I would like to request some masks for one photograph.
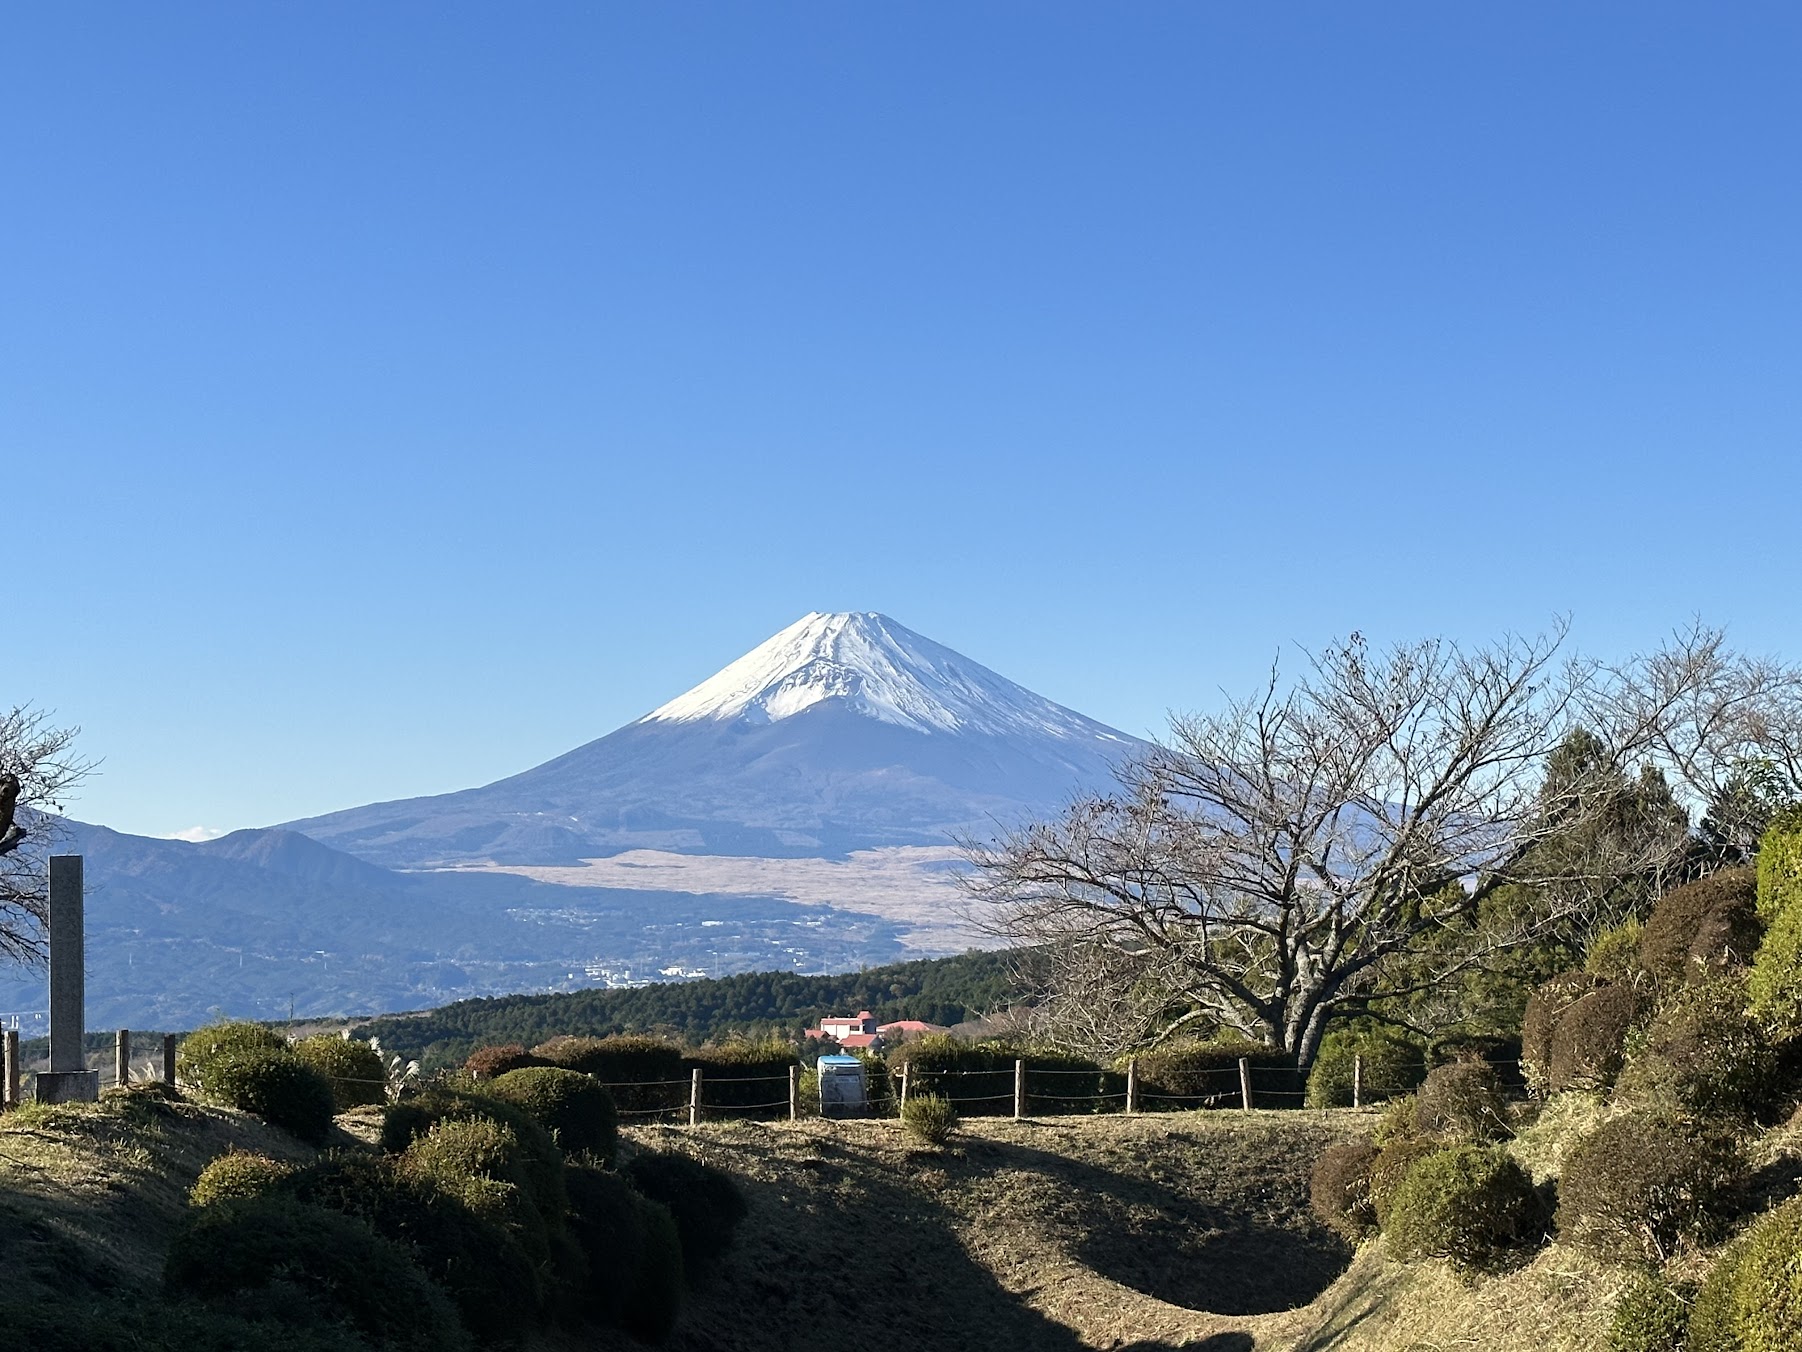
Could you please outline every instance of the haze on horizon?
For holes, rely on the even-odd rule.
[[[0,219],[10,284],[0,315],[0,396],[14,612],[6,697],[53,709],[102,765],[69,808],[79,818],[149,835],[257,825],[493,782],[635,721],[810,611],[877,610],[1062,705],[1135,736],[1158,732],[1167,712],[1255,689],[1276,653],[1359,630],[1374,641],[1542,630],[1567,613],[1583,650],[1624,657],[1698,614],[1747,650],[1797,655],[1793,537],[1758,514],[1799,498],[1802,185],[1795,174],[1802,16],[1789,6],[1531,5],[1493,11],[976,4],[935,11],[542,6],[525,15],[325,4],[284,11],[211,4],[156,11],[116,4],[15,15],[0,61],[13,205]]]

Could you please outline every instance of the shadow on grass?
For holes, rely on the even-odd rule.
[[[1097,1273],[1141,1293],[1187,1309],[1228,1316],[1247,1316],[1293,1309],[1312,1302],[1348,1268],[1353,1250],[1311,1216],[1304,1187],[1283,1176],[1256,1178],[1261,1160],[1226,1159],[1207,1175],[1182,1179],[1180,1187],[1075,1161],[1067,1156],[1012,1143],[993,1143],[1005,1167],[1040,1172],[1081,1201],[1080,1215],[1071,1216],[1069,1255]]]

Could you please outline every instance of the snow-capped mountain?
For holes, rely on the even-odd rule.
[[[890,845],[935,845],[1055,808],[1075,792],[1111,782],[1113,764],[1142,745],[1135,739],[1044,698],[878,613],[808,614],[700,684],[623,728],[533,769],[489,785],[435,797],[376,804],[289,824],[321,842],[384,866],[417,868],[462,863],[551,866],[643,848],[699,854],[819,856]]]

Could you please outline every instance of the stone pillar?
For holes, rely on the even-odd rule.
[[[49,954],[50,1070],[36,1076],[36,1096],[39,1102],[96,1101],[100,1074],[86,1069],[84,1042],[85,1027],[83,858],[77,854],[49,858],[48,944]]]

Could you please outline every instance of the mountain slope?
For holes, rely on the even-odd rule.
[[[644,848],[692,853],[804,857],[899,845],[937,845],[1056,807],[1075,791],[1111,782],[1113,764],[1142,743],[1032,692],[877,613],[810,614],[695,687],[628,726],[518,775],[463,792],[370,805],[288,824],[321,842],[387,867],[416,868],[475,862],[548,866]]]

